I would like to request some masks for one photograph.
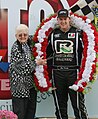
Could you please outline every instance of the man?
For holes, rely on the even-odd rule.
[[[13,45],[11,51],[11,55],[9,71],[10,83],[11,90],[12,96],[12,102],[13,112],[18,115],[18,119],[34,119],[36,110],[37,92],[35,89],[34,85],[33,76],[33,72],[36,66],[39,65],[45,65],[46,63],[46,59],[42,59],[42,57],[38,60],[32,60],[32,50],[31,41],[32,41],[29,37],[29,31],[28,27],[24,24],[21,24],[16,27],[16,31],[15,36],[16,36],[16,40]]]
[[[74,112],[75,118],[78,119],[87,119],[87,114],[85,113],[84,96],[84,95],[80,93],[78,96],[78,93],[73,90],[69,89],[69,86],[73,85],[77,79],[77,69],[78,71],[81,63],[82,53],[83,48],[82,47],[82,31],[79,30],[72,26],[71,26],[70,22],[71,24],[70,16],[68,10],[64,9],[58,11],[57,19],[58,23],[58,27],[54,29],[50,35],[49,36],[49,43],[47,49],[47,55],[48,67],[52,66],[53,70],[52,71],[53,86],[57,88],[57,89],[53,91],[53,95],[56,108],[56,113],[57,119],[68,119],[67,107],[68,97],[68,93],[69,95]],[[53,56],[53,58],[52,60],[48,60],[49,56],[50,57]],[[78,99],[79,97],[79,101]],[[79,107],[78,105],[79,103]],[[80,111],[79,109],[80,107]]]

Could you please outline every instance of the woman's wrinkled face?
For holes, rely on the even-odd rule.
[[[59,25],[61,29],[61,30],[65,31],[69,29],[70,25],[70,18],[68,17],[58,17],[57,20]]]
[[[29,35],[27,29],[21,29],[19,30],[18,30],[16,35],[15,35],[17,40],[21,43],[27,42]]]

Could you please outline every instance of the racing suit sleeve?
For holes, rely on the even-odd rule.
[[[79,37],[78,42],[78,63],[80,67],[81,65],[82,56],[83,50],[83,42],[82,38],[83,38],[82,34],[83,32],[82,31],[78,31],[78,39]]]
[[[46,50],[47,58],[47,63],[48,69],[47,70],[49,75],[49,79],[52,79],[52,71],[53,57],[53,51],[51,41],[51,35],[49,35],[48,40],[48,45]]]
[[[47,61],[48,67],[51,67],[52,66],[53,58],[53,51],[51,41],[51,33],[48,38],[48,45],[46,51],[47,57]]]

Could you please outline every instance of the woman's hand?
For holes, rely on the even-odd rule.
[[[47,63],[47,59],[43,59],[43,55],[41,58],[36,60],[36,64],[39,65],[46,65]]]

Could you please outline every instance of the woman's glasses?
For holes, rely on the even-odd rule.
[[[27,37],[29,35],[24,33],[22,34],[18,34],[19,37]]]

